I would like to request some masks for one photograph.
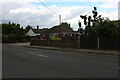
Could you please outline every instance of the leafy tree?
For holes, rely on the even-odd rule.
[[[2,28],[3,40],[8,39],[4,36],[9,36],[7,37],[13,41],[14,39],[14,42],[23,42],[25,39],[25,32],[26,34],[25,29],[21,28],[20,29],[20,24],[13,23],[9,22],[10,23],[4,23],[0,24],[2,25]]]
[[[106,19],[102,18],[101,21],[95,23],[95,24],[92,29],[93,29],[95,35],[96,34],[98,36],[102,36],[106,37],[109,36],[113,36],[111,37],[117,36],[118,31],[117,33],[117,27],[113,22],[108,19]]]
[[[31,28],[32,30],[32,27],[33,26],[27,25],[26,29],[25,27],[27,33]]]
[[[78,31],[83,35],[83,31],[80,20],[79,21],[78,23],[79,27]]]
[[[26,34],[26,30],[25,29],[24,30],[22,26],[20,29],[20,34],[24,34],[22,35]]]
[[[85,30],[84,32],[86,36],[87,35],[90,34],[91,30],[91,23],[93,20],[92,21],[91,16],[86,17],[88,16],[86,15],[80,15],[80,17],[84,20]],[[83,32],[82,31],[82,33],[83,33]]]
[[[98,15],[97,9],[95,6],[93,11],[92,9],[93,16],[93,20],[91,16],[86,17],[88,16],[86,15],[80,15],[80,17],[84,20],[85,30],[82,32],[86,34],[84,35],[88,35],[103,36],[118,36],[120,34],[120,30],[118,26],[117,28],[117,25],[116,25],[111,21],[107,18],[102,18],[101,15]],[[91,24],[92,22],[92,26]]]
[[[78,31],[83,35],[85,34],[83,32],[85,31],[81,28],[79,28]]]
[[[93,12],[92,10],[94,20],[96,20],[98,14],[97,9],[95,6]]]
[[[81,18],[84,19],[84,25],[87,25],[87,15],[80,15]]]
[[[91,22],[92,24],[92,21],[94,26],[94,24],[97,20],[97,14],[98,16],[97,8],[95,6],[94,9],[92,12],[93,14],[93,18],[94,18],[93,20],[91,16],[84,15],[80,15],[80,16],[84,21],[85,29],[84,33],[86,34],[84,35],[90,35],[92,31],[91,27],[92,28]]]
[[[5,34],[19,34],[20,30],[20,24],[17,24],[17,25],[14,23],[11,24],[9,21],[9,24],[3,23],[2,26],[2,33]]]
[[[66,22],[63,22],[59,25],[70,28],[71,30],[72,28],[70,26],[70,24]]]

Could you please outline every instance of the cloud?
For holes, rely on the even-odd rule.
[[[118,0],[111,0],[110,2],[106,2],[103,4],[97,7],[106,8],[118,8]]]
[[[0,4],[3,3],[16,2],[20,3],[24,3],[27,2],[25,3],[32,2],[41,2],[39,1],[46,2],[103,2],[110,3],[108,2],[114,3],[118,3],[120,1],[118,0],[1,0],[1,3]]]
[[[42,0],[40,1],[47,2],[118,2],[120,0]]]
[[[23,26],[25,27],[26,26],[29,24],[33,26],[40,25],[42,27],[47,27],[49,28],[55,25],[59,24],[58,15],[61,14],[62,16],[62,20],[65,21],[69,20],[85,12],[86,11],[82,11],[86,8],[80,6],[64,7],[59,7],[55,5],[49,6],[50,9],[51,7],[51,9],[56,11],[56,14],[55,14],[51,12],[43,6],[37,6],[35,7],[28,4],[25,4],[24,2],[24,4],[13,2],[8,3],[10,4],[6,3],[5,3],[3,7],[6,8],[3,11],[4,16],[3,14],[2,18],[3,16],[3,22],[7,22],[9,21],[19,23]]]
[[[40,2],[37,0],[1,0],[0,4],[9,3],[14,2],[18,3],[22,3],[35,2]]]
[[[52,24],[53,26],[53,22],[55,23],[58,21],[55,19],[58,19],[54,17],[57,17],[53,15],[55,14],[51,14],[51,12],[44,7],[39,6],[40,9],[39,9],[36,7],[32,6],[29,4],[23,4],[14,2],[10,2],[10,4],[6,3],[5,2],[3,7],[6,9],[2,10],[2,22],[10,22],[8,21],[13,22],[20,23],[21,25],[25,27],[29,24],[33,26],[39,25],[43,27],[51,27]]]
[[[28,8],[21,8],[17,9],[9,10],[11,11],[9,12],[14,14],[15,12],[15,14],[20,13],[34,13],[38,12],[34,10],[34,12],[32,9]]]
[[[120,20],[120,2],[119,0],[118,9],[118,17]]]
[[[93,10],[93,6],[89,7],[91,6],[72,6],[72,5],[68,7],[64,6],[50,5],[49,7],[53,12],[50,11],[45,7],[41,5],[33,5],[29,2],[33,2],[33,0],[17,0],[19,1],[11,0],[12,1],[5,0],[5,1],[3,0],[2,7],[3,7],[2,12],[2,22],[10,22],[8,21],[12,22],[19,23],[24,27],[28,26],[26,25],[32,25],[30,26],[36,27],[38,25],[42,28],[50,28],[54,26],[54,25],[58,25],[59,23],[59,15],[62,15],[62,21],[65,22],[71,23],[71,28],[72,26],[74,30],[77,30],[78,28],[78,20],[81,20],[82,21],[79,16],[82,15],[88,14],[89,16],[91,13],[92,8]],[[104,16],[110,17],[110,19],[115,20],[113,19],[117,19],[117,10],[111,12],[103,11],[99,13],[102,14]],[[107,1],[105,0],[100,0],[105,2],[105,4],[103,4],[100,6],[98,7],[105,7],[106,5],[106,8],[111,6],[113,4],[108,4],[107,6]],[[85,2],[89,1],[94,2],[99,0],[78,0],[81,1],[87,1]],[[112,3],[113,0],[109,0],[109,3]],[[34,2],[39,2],[38,0],[34,0]],[[44,3],[45,0],[43,0]]]
[[[98,13],[103,16],[101,17],[107,17],[111,20],[117,20],[118,18],[118,11],[117,10],[113,12],[102,12]],[[113,15],[114,15],[114,16],[113,17]]]
[[[91,11],[87,10],[91,8],[88,7],[78,6],[73,6],[69,7],[61,7],[59,10],[59,12],[62,16],[63,20],[68,20],[73,18],[79,15],[83,14],[87,14]]]

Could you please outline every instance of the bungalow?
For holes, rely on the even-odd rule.
[[[48,28],[38,29],[40,28],[34,29],[30,29],[27,34],[29,36],[34,36],[38,38],[36,39],[44,40],[48,40],[49,38],[50,37],[55,36],[53,37],[58,37],[64,40],[65,38],[65,40],[68,39],[77,38],[79,34],[80,35],[81,34],[77,31],[73,31],[71,28],[58,25],[59,26],[55,26],[49,29]]]
[[[35,33],[31,28],[26,35],[31,37],[35,36],[39,36],[40,34],[39,33]]]

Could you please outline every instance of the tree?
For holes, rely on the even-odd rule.
[[[17,24],[17,25],[14,23],[11,24],[9,21],[9,24],[4,23],[3,25],[2,23],[2,33],[5,34],[19,34],[20,30],[20,24]]]
[[[85,34],[83,32],[85,31],[81,28],[79,28],[78,31],[83,35]]]
[[[117,27],[113,22],[108,19],[106,19],[102,18],[99,22],[96,22],[92,29],[93,29],[95,35],[96,34],[98,36],[108,37],[109,36],[114,37],[112,36],[117,36]]]
[[[32,30],[32,27],[33,26],[27,25],[26,29],[25,27],[27,33],[31,28]]]
[[[25,38],[25,30],[22,28],[20,28],[20,24],[13,23],[9,22],[10,23],[2,23],[1,26],[2,24],[2,28],[3,40],[4,40],[8,38],[12,40],[13,41],[14,39],[14,42],[23,42],[23,41]],[[6,36],[7,36],[7,37],[6,38]]]
[[[83,31],[80,20],[79,20],[78,24],[79,26],[78,30],[80,34],[81,33],[83,36]]]
[[[93,12],[92,10],[94,20],[96,20],[98,14],[97,9],[95,6]]]
[[[94,7],[94,10],[92,10],[93,16],[93,20],[91,16],[86,17],[88,16],[86,15],[80,15],[80,17],[84,20],[85,30],[84,31],[85,35],[89,35],[104,36],[117,36],[120,34],[120,30],[119,26],[118,28],[117,25],[115,25],[112,21],[107,18],[102,18],[101,15],[98,15],[97,8],[98,7]],[[91,24],[92,22],[92,26]]]
[[[70,28],[71,30],[72,28],[70,26],[70,24],[66,22],[63,22],[59,25]]]
[[[87,25],[87,15],[80,15],[81,18],[84,19],[84,25]]]

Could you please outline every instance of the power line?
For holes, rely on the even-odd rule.
[[[56,14],[54,11],[53,11],[48,7],[41,1],[39,0],[42,5],[43,5],[54,14]],[[56,15],[59,15],[59,24],[61,24],[61,15],[59,14]]]
[[[42,4],[53,13],[55,14],[57,14],[53,11],[48,7],[41,1],[39,0],[41,4]]]

